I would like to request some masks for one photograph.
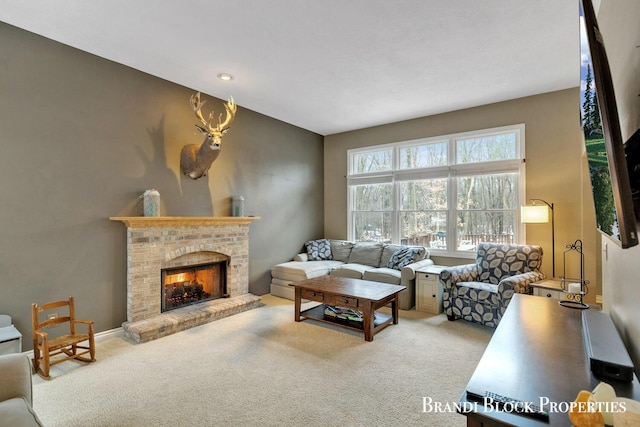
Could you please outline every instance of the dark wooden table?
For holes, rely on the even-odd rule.
[[[391,323],[398,324],[398,308],[397,299],[398,293],[405,289],[405,286],[395,285],[349,278],[329,276],[316,277],[291,284],[295,287],[295,321],[298,322],[304,319],[310,319],[334,324],[346,328],[364,332],[365,341],[372,341],[374,335]],[[324,310],[327,305],[351,308],[363,313],[363,322],[344,322],[325,315]],[[301,299],[305,299],[324,303],[301,312]],[[391,304],[391,315],[374,311],[380,308]]]
[[[467,399],[467,391],[481,395],[488,391],[540,406],[540,399],[548,399],[550,405],[541,408],[549,412],[549,422],[547,423],[516,414],[486,410],[481,404],[476,410],[466,413],[468,426],[558,426],[571,426],[567,412],[549,410],[554,402],[559,410],[566,403],[573,402],[581,390],[592,391],[601,380],[610,384],[615,388],[617,397],[640,398],[640,386],[636,377],[632,383],[618,382],[614,380],[597,378],[591,373],[588,359],[586,355],[582,329],[582,310],[559,306],[557,300],[529,295],[515,294],[506,311],[461,398],[460,406],[464,407],[473,402]]]

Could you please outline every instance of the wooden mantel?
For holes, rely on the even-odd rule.
[[[135,217],[109,217],[110,220],[123,222],[127,227],[134,228],[169,227],[192,226],[209,226],[232,225],[246,225],[256,220],[260,219],[260,217],[149,217],[137,216]]]

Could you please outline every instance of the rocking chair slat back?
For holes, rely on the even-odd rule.
[[[32,303],[32,325],[34,358],[33,362],[35,371],[43,378],[49,379],[50,366],[72,359],[88,362],[95,362],[95,353],[93,321],[75,319],[74,299],[71,295],[68,300],[56,301],[40,305]],[[58,336],[51,336],[46,330],[62,326],[68,324],[68,334],[61,335],[57,329]],[[86,333],[76,333],[76,324],[86,325]],[[60,310],[68,313],[59,313]]]

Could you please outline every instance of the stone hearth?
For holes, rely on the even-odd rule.
[[[248,292],[249,226],[258,217],[112,217],[111,220],[122,221],[127,227],[127,321],[122,325],[125,337],[137,343],[145,342],[257,307],[262,305],[261,298]],[[161,281],[161,269],[188,266],[217,259],[221,256],[228,257],[227,276],[227,286],[228,298],[221,298],[161,313],[162,288]]]

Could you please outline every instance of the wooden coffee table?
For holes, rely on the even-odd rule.
[[[346,328],[363,332],[366,341],[372,341],[374,335],[391,323],[398,324],[398,308],[397,299],[398,293],[407,288],[403,286],[341,277],[323,276],[316,278],[300,281],[292,284],[295,288],[295,321],[299,322],[305,319],[309,319],[334,324]],[[327,306],[336,306],[345,307],[357,310],[363,313],[363,322],[345,321],[325,315],[324,311]],[[305,299],[324,303],[301,312],[301,299]],[[391,315],[374,311],[379,308],[391,304]]]

